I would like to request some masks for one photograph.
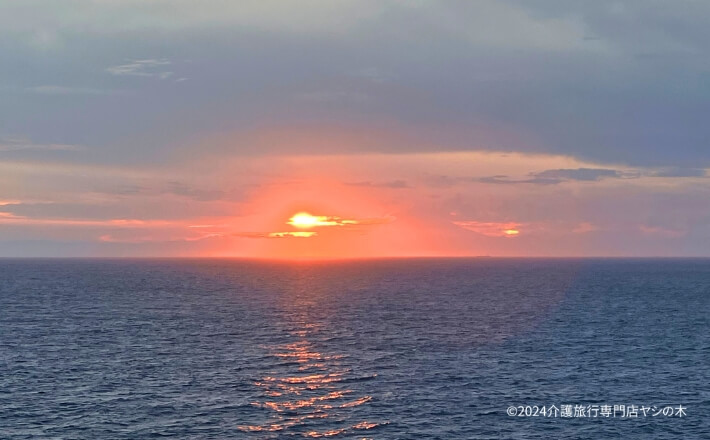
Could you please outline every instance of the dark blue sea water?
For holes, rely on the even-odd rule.
[[[710,335],[710,260],[618,260],[417,259],[368,261],[267,263],[232,260],[0,260],[0,439],[144,439],[148,438],[261,439],[326,437],[340,439],[537,439],[560,438],[695,439],[710,438]],[[540,415],[540,408],[553,406],[573,410],[572,417]],[[613,416],[601,416],[605,406],[616,407]],[[506,415],[511,407],[524,416]],[[672,406],[673,416],[662,413]]]

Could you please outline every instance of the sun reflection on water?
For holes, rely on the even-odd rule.
[[[308,438],[332,437],[366,431],[387,423],[358,419],[353,411],[360,406],[370,403],[374,397],[369,395],[360,395],[348,384],[353,380],[365,380],[374,379],[376,375],[360,377],[348,367],[346,354],[325,353],[317,349],[311,341],[321,329],[320,325],[309,323],[298,323],[295,329],[290,329],[287,334],[296,341],[291,342],[261,346],[273,360],[273,370],[252,382],[256,389],[255,398],[251,403],[252,407],[261,410],[260,423],[239,425],[239,429],[244,432],[267,434],[267,438],[276,438],[281,434],[287,433]]]

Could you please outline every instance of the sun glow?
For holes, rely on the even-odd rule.
[[[259,187],[245,204],[243,211],[232,221],[208,218],[194,219],[190,224],[204,227],[191,229],[202,233],[223,233],[223,239],[211,238],[202,241],[211,256],[246,256],[259,258],[298,259],[361,258],[403,256],[439,255],[438,242],[431,242],[427,234],[421,232],[428,227],[428,223],[411,215],[407,215],[406,209],[386,197],[381,200],[373,195],[372,188],[362,188],[356,185],[347,185],[334,180],[310,177],[297,181],[278,181]]]
[[[322,226],[335,224],[332,222],[328,222],[327,218],[323,216],[314,216],[308,213],[304,212],[300,212],[292,216],[287,223],[295,227],[304,229],[311,228],[317,226]]]
[[[291,217],[287,223],[297,228],[305,229],[322,226],[338,226],[359,223],[355,220],[349,220],[331,216],[314,216],[306,212],[299,212]]]

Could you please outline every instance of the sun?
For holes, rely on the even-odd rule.
[[[306,212],[301,212],[292,216],[287,223],[295,227],[300,228],[306,229],[318,226],[330,226],[338,223],[333,221],[325,216],[314,216]]]

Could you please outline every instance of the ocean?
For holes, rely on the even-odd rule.
[[[395,259],[321,262],[309,261],[275,262],[221,259],[0,259],[0,439],[270,439],[293,438],[376,439],[693,439],[710,438],[710,259],[518,259],[472,258],[468,259]]]

